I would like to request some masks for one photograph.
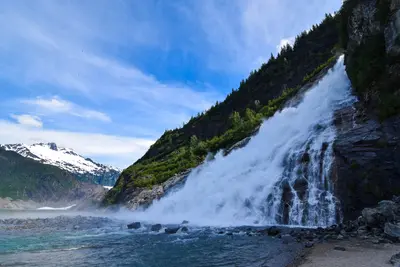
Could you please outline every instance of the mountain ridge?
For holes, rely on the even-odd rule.
[[[39,203],[58,204],[66,204],[71,205],[71,203],[77,204],[81,207],[95,205],[101,200],[107,190],[103,186],[79,181],[74,175],[67,171],[63,170],[58,167],[47,164],[43,164],[30,158],[24,157],[16,152],[6,150],[0,147],[0,199],[6,199],[26,201],[33,201],[39,205]]]
[[[118,168],[98,163],[89,158],[86,158],[78,154],[73,150],[59,146],[55,143],[51,142],[49,143],[37,143],[29,145],[25,144],[6,144],[0,145],[0,147],[8,151],[13,151],[26,158],[29,158],[38,162],[58,167],[63,170],[67,171],[76,176],[79,180],[107,186],[113,186],[121,171]]]

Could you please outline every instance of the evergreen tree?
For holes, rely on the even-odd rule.
[[[240,126],[242,122],[242,120],[240,116],[239,112],[234,111],[231,116],[230,119],[232,127],[235,128]]]

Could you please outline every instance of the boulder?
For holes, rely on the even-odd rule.
[[[169,227],[171,228],[166,228],[165,231],[166,234],[173,234],[177,233],[177,231],[181,228],[179,227]]]
[[[374,208],[366,208],[362,210],[362,216],[367,226],[372,227],[381,227],[387,222],[391,222],[398,218],[399,210],[400,205],[392,201],[383,201],[379,202],[378,206]]]
[[[132,223],[127,225],[128,229],[139,229],[141,227],[141,223],[139,222],[134,222]]]
[[[399,238],[400,236],[400,224],[398,224],[386,223],[384,227],[384,233],[388,236],[392,238]]]
[[[155,224],[151,226],[151,231],[157,232],[161,230],[162,226],[161,224]]]
[[[346,248],[340,246],[336,246],[335,245],[334,250],[342,251],[346,251]]]
[[[396,253],[398,254],[395,254],[391,257],[389,262],[393,265],[395,266],[399,266],[400,262],[400,253]]]

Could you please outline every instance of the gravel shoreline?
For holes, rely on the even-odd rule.
[[[309,267],[373,267],[396,266],[400,266],[390,263],[392,256],[400,252],[400,244],[389,243],[383,244],[375,244],[370,241],[355,238],[349,240],[337,241],[333,240],[328,242],[317,244],[312,248],[305,251],[303,255],[298,259],[297,263],[292,266]]]

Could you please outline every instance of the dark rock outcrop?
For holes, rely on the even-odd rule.
[[[172,177],[162,184],[153,186],[151,189],[143,188],[134,188],[133,191],[126,192],[127,196],[125,197],[130,200],[126,204],[127,207],[133,210],[135,210],[140,207],[144,207],[145,208],[149,206],[153,201],[159,199],[164,196],[167,192],[183,183],[187,177],[191,170],[189,170],[183,173],[179,174]]]
[[[400,115],[400,2],[396,0],[379,1],[375,0],[348,0],[344,3],[341,13],[341,19],[344,27],[341,32],[345,53],[346,70],[359,101],[354,107],[345,108],[335,113],[335,124],[338,130],[338,135],[334,145],[335,161],[333,167],[333,179],[335,183],[336,196],[340,199],[342,212],[345,220],[357,218],[364,207],[370,207],[383,200],[400,193]],[[370,216],[366,217],[372,220],[379,220]],[[375,212],[370,210],[365,213]]]
[[[396,117],[380,122],[377,118],[370,115],[362,114],[359,102],[356,107],[348,107],[336,112],[335,117],[335,124],[338,131],[337,137],[334,143],[334,163],[332,169],[332,176],[335,186],[335,195],[339,198],[341,205],[341,210],[345,220],[354,219],[358,217],[363,208],[373,206],[380,201],[384,199],[390,199],[392,195],[400,194],[400,117]]]

